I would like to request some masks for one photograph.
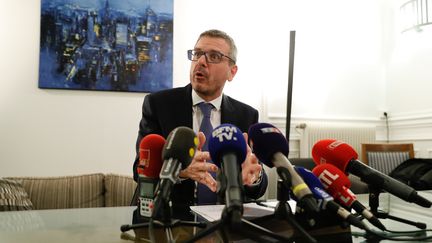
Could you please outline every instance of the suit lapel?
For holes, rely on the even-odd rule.
[[[235,124],[236,116],[233,108],[232,105],[226,95],[223,95],[221,107],[221,124],[226,123]],[[227,115],[228,114],[230,115]]]
[[[184,100],[179,100],[179,104],[178,109],[179,107],[179,113],[177,114],[180,114],[179,119],[180,124],[192,128],[193,124],[192,117],[192,102],[191,89],[191,85],[189,84],[185,86],[183,98],[182,99]],[[182,102],[186,103],[185,105],[181,103]]]

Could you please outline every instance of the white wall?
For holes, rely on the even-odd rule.
[[[234,37],[239,49],[239,71],[236,78],[227,89],[228,93],[264,111],[263,117],[285,117],[288,68],[289,38],[289,30],[296,30],[296,54],[295,58],[293,115],[310,118],[323,117],[359,117],[371,119],[377,116],[377,108],[384,109],[384,81],[382,73],[382,22],[381,5],[372,0],[364,1],[353,0],[349,1],[338,0],[324,1],[291,1],[274,0],[266,2],[256,1],[230,1],[225,2],[200,1],[198,7],[195,1],[183,1],[175,7],[175,29],[177,34],[175,41],[175,53],[174,78],[188,77],[189,65],[184,53],[191,48],[197,36],[203,29],[214,28],[224,29]],[[369,95],[354,99],[353,94],[360,90]],[[262,95],[263,99],[257,96]]]
[[[432,25],[422,26],[419,31],[411,30],[406,32],[402,32],[401,21],[403,18],[400,13],[399,8],[406,0],[399,0],[392,2],[394,8],[392,13],[393,23],[392,28],[387,28],[388,34],[392,40],[386,60],[387,83],[386,90],[386,103],[388,107],[389,123],[389,140],[394,143],[403,143],[405,142],[414,143],[415,156],[422,158],[432,158],[432,109],[430,105],[432,103],[431,86],[432,72],[430,71],[432,67]],[[387,136],[384,127],[380,126],[378,136],[383,141]]]
[[[141,106],[144,94],[140,93],[126,93],[54,90],[38,89],[38,82],[40,1],[29,1],[25,0],[13,1],[1,0],[0,9],[0,51],[1,55],[0,60],[1,86],[0,93],[0,176],[29,175],[65,175],[96,172],[115,172],[123,174],[131,174],[131,166],[134,156],[134,147],[140,115]]]
[[[174,5],[174,86],[182,86],[188,83],[189,63],[186,57],[186,50],[192,48],[199,33],[210,28],[223,29],[233,36],[239,48],[239,71],[235,79],[227,87],[225,92],[261,110],[261,121],[280,122],[284,117],[288,67],[289,30],[297,30],[294,81],[293,116],[295,120],[326,119],[379,122],[380,113],[387,109],[385,87],[386,75],[384,61],[388,48],[383,34],[388,20],[389,1],[363,0],[298,1],[276,0],[262,1],[206,0],[175,0]],[[0,71],[1,75],[0,104],[0,176],[33,175],[64,175],[97,172],[112,172],[130,175],[142,101],[145,94],[132,93],[51,90],[37,89],[38,73],[40,0],[0,0]]]

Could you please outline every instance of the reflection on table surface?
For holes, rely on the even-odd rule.
[[[0,242],[123,242],[120,237],[120,225],[130,223],[134,208],[130,207],[114,207],[110,208],[92,208],[72,209],[38,210],[11,212],[0,212]]]
[[[133,212],[137,207],[110,207],[105,208],[64,209],[60,210],[41,210],[6,212],[0,212],[0,242],[16,243],[27,242],[77,242],[81,243],[90,242],[149,242],[150,236],[148,227],[135,230],[131,230],[125,233],[120,232],[120,226],[126,224],[131,224]],[[383,193],[380,199],[380,205],[383,209],[387,209],[391,215],[414,221],[426,223],[428,228],[431,228],[432,222],[432,210],[429,208],[424,208],[411,203],[406,202],[396,197]],[[177,242],[181,242],[187,240],[199,230],[198,228],[182,226],[171,228],[173,239]],[[387,219],[379,219],[386,225],[387,229],[398,231],[416,230],[417,228],[406,224]],[[293,232],[289,227],[285,227],[286,223],[282,223],[277,221],[267,223],[268,229],[279,232],[284,232],[289,235]],[[154,229],[153,236],[156,242],[163,242],[167,240],[167,235],[165,229]],[[219,242],[221,239],[218,233],[203,239],[199,242]],[[366,206],[368,205],[368,195],[358,195],[358,199]],[[432,200],[432,195],[431,191],[418,192],[428,199]],[[353,237],[352,242],[367,242],[364,237],[359,238]],[[359,229],[352,226],[351,231],[356,232],[363,232]],[[326,230],[314,231],[319,234],[327,234]],[[240,240],[242,237],[235,237],[233,239]],[[240,242],[250,242],[245,239]],[[389,241],[379,241],[382,242],[391,242]]]
[[[426,223],[428,229],[432,229],[432,209],[419,206],[416,204],[407,202],[397,197],[387,193],[381,193],[379,201],[381,210],[388,213],[392,216],[416,222]],[[421,229],[414,226],[404,223],[389,219],[380,219],[381,222],[386,226],[387,230],[396,231],[416,231]],[[366,206],[368,206],[369,198],[368,200],[369,194],[360,194],[362,195],[357,195],[357,199],[361,202]],[[418,193],[422,196],[432,201],[432,191],[419,191]],[[376,241],[367,241],[362,237],[353,237],[353,242],[378,242]],[[356,232],[364,233],[365,232],[355,227],[351,227],[352,231],[355,235]],[[389,242],[396,242],[389,240],[381,240],[380,243]],[[426,236],[426,233],[422,233],[416,236]],[[396,241],[399,242],[414,242],[412,241]]]

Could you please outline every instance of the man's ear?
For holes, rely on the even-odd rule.
[[[228,81],[232,81],[238,70],[238,66],[236,65],[232,65],[234,66],[231,66],[228,76],[228,80],[227,78]]]

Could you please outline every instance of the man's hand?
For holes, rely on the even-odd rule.
[[[257,157],[251,152],[251,148],[247,144],[247,153],[245,161],[242,164],[242,176],[243,184],[246,185],[250,185],[255,183],[259,178],[260,172],[261,174],[262,167],[259,163]],[[246,142],[248,141],[248,137],[247,133],[243,133]]]
[[[218,168],[215,164],[206,162],[210,160],[210,156],[209,152],[205,151],[201,151],[202,147],[206,140],[205,136],[201,131],[198,134],[199,141],[199,145],[194,157],[192,161],[188,167],[180,172],[179,175],[180,178],[189,178],[200,183],[204,184],[210,188],[214,192],[216,191],[217,185],[216,181],[209,172],[217,172]]]

